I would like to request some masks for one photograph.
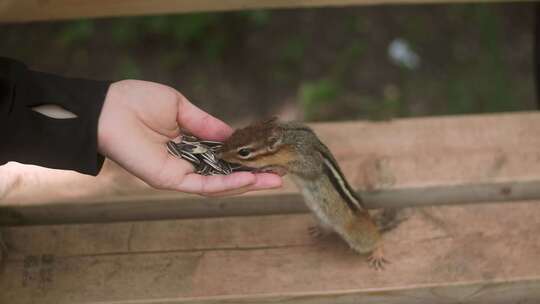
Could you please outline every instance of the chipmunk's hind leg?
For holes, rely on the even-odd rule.
[[[378,246],[371,254],[368,258],[368,262],[371,268],[372,268],[376,270],[384,270],[386,264],[390,263],[385,257],[383,251],[382,246]]]
[[[384,269],[383,265],[388,262],[384,257],[382,249],[380,232],[379,231],[376,224],[367,212],[366,212],[350,218],[345,224],[339,233],[352,249],[361,254],[372,253],[368,259],[370,266],[376,269]]]
[[[353,249],[359,253],[364,254],[372,252],[376,247],[380,239],[380,235],[378,230],[374,222],[369,218],[353,218],[346,223],[343,228],[339,233],[350,246]]]

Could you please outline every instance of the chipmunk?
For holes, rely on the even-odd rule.
[[[274,119],[257,123],[235,131],[230,138],[225,141],[221,150],[219,157],[226,161],[253,168],[260,172],[270,172],[282,175],[289,173],[301,192],[307,205],[319,219],[320,229],[324,232],[333,231],[340,235],[352,249],[361,254],[371,253],[368,259],[370,266],[381,270],[388,261],[384,258],[380,232],[375,222],[366,209],[360,199],[347,181],[331,152],[319,139],[312,129],[302,124],[293,122],[281,123]]]

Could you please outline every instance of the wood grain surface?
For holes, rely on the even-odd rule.
[[[540,298],[540,204],[536,202],[516,202],[510,203],[411,208],[399,211],[404,220],[398,227],[384,235],[386,254],[391,263],[381,273],[367,267],[366,257],[355,254],[338,238],[312,239],[306,230],[315,222],[310,215],[300,214],[116,223],[11,227],[2,229],[10,254],[0,273],[0,303],[20,304],[33,303],[253,303],[408,303],[538,303]]]
[[[465,0],[287,0],[176,0],[132,0],[128,1],[116,0],[80,0],[76,1],[64,0],[2,0],[0,4],[0,22],[20,22],[83,18],[162,14],[197,12],[204,11],[220,11],[283,8],[318,7],[329,6],[400,4],[443,3],[488,2],[502,2],[498,0],[477,0],[473,1]]]
[[[394,206],[417,206],[496,201],[540,199],[540,114],[535,112],[523,113],[406,119],[383,122],[349,122],[313,124],[314,129],[334,153],[349,180],[371,208]],[[274,214],[307,211],[294,186],[287,179],[284,187],[280,190],[255,192],[237,197],[212,199],[152,189],[108,160],[98,177],[85,176],[72,172],[47,169],[10,163],[0,168],[0,224],[31,224],[81,222],[103,222],[125,220],[182,218]]]

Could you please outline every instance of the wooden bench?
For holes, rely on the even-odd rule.
[[[312,239],[306,231],[313,221],[293,187],[289,183],[280,191],[257,193],[226,199],[208,199],[151,190],[110,163],[97,179],[63,171],[47,184],[52,170],[28,166],[15,170],[13,164],[2,168],[4,176],[16,177],[12,172],[22,172],[28,177],[2,199],[3,223],[12,223],[1,231],[11,251],[0,276],[0,303],[248,303],[273,302],[298,303],[495,303],[533,303],[540,298],[540,205],[534,200],[540,198],[540,113],[516,113],[512,114],[409,119],[374,123],[357,122],[318,124],[313,126],[335,153],[345,172],[371,207],[414,207],[400,210],[404,222],[384,236],[390,264],[385,271],[377,272],[368,268],[364,257],[354,254],[338,238]],[[67,192],[51,192],[59,188],[68,182]],[[449,206],[440,205],[471,202],[476,204]],[[352,139],[345,134],[363,134]]]
[[[348,177],[371,208],[398,207],[403,223],[384,235],[388,257],[392,261],[384,272],[368,269],[365,257],[357,255],[335,236],[319,240],[310,237],[307,230],[314,222],[293,185],[288,182],[281,190],[252,193],[238,197],[210,199],[151,189],[108,160],[99,177],[10,163],[0,167],[0,233],[9,253],[0,266],[0,304],[57,303],[348,303],[539,303],[540,296],[540,113],[524,112],[508,114],[403,119],[386,122],[354,122],[313,124],[314,128],[335,154]],[[0,21],[11,22],[215,10],[365,4],[404,3],[400,0],[266,0],[262,1],[232,0],[81,1],[7,0],[0,3]],[[415,3],[448,1],[410,0]]]
[[[106,17],[163,14],[210,11],[223,11],[257,9],[282,8],[317,7],[331,6],[335,7],[353,5],[413,4],[442,3],[490,2],[501,2],[505,0],[380,0],[156,0],[152,1],[142,0],[119,1],[115,0],[81,0],[77,1],[63,0],[3,0],[0,6],[0,21],[17,22],[85,18],[92,17]],[[512,2],[524,2],[524,0],[512,0]]]

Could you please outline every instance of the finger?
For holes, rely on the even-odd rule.
[[[180,182],[175,188],[176,190],[185,192],[203,194],[208,194],[232,190],[234,190],[251,185],[256,182],[256,178],[254,174],[247,172],[238,172],[230,175],[225,175],[203,176],[198,174],[192,173],[185,175]]]
[[[194,135],[204,139],[222,141],[229,137],[233,132],[232,128],[223,122],[200,109],[187,100],[184,96],[180,95],[179,107],[177,121],[179,125],[187,130]]]
[[[238,189],[225,191],[213,193],[209,193],[203,195],[205,196],[210,197],[219,197],[234,196],[242,194],[250,191],[251,187],[252,186],[247,186]]]
[[[213,193],[209,194],[205,194],[206,196],[215,197],[230,196],[239,195],[247,192],[261,190],[273,189],[278,188],[282,186],[282,182],[281,178],[277,175],[268,173],[262,173],[260,174],[256,174],[257,181],[253,184],[248,186],[233,190],[226,191]]]
[[[256,178],[256,182],[254,184],[244,187],[238,189],[220,192],[206,194],[204,195],[214,197],[221,196],[228,196],[239,195],[247,192],[254,191],[272,189],[278,188],[282,186],[282,181],[281,177],[275,174],[265,173],[255,174]]]
[[[271,173],[258,173],[254,175],[256,176],[256,182],[252,185],[250,191],[253,190],[261,190],[278,188],[282,186],[282,179],[279,175]]]

